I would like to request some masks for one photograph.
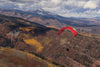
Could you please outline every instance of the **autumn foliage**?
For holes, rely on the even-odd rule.
[[[33,39],[24,39],[24,41],[25,43],[35,47],[37,48],[36,51],[37,52],[41,52],[43,48],[43,47],[37,40]]]

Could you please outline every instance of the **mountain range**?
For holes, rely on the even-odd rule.
[[[42,9],[37,9],[33,11],[23,11],[19,10],[7,9],[0,9],[0,14],[6,15],[9,16],[19,17],[30,21],[38,23],[42,25],[51,27],[56,28],[60,28],[68,26],[70,26],[74,27],[79,31],[91,33],[100,33],[100,29],[99,31],[100,25],[100,20],[97,18],[80,18],[68,17],[70,18],[66,17],[63,17],[53,13],[47,12],[49,11],[45,11]]]
[[[42,25],[37,23],[38,22],[33,22],[28,20],[16,17],[7,16],[3,15],[0,15],[0,63],[1,61],[0,65],[3,67],[5,66],[8,67],[27,67],[27,66],[31,67],[35,66],[33,67],[100,67],[100,41],[99,41],[94,38],[88,36],[84,36],[78,33],[78,34],[75,38],[70,31],[65,31],[59,36],[57,35],[58,31],[58,29],[57,28],[53,28]],[[9,11],[8,14],[10,15]]]

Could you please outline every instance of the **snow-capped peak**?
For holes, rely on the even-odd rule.
[[[41,8],[37,8],[39,9],[34,9],[33,13],[34,12],[35,12],[41,15],[57,15],[53,13],[52,13]]]

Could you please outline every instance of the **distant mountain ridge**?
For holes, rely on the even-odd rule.
[[[62,23],[65,23],[66,22],[67,23],[68,21],[73,23],[80,23],[81,22],[83,24],[95,25],[95,24],[92,24],[90,23],[92,21],[93,22],[93,20],[96,21],[95,19],[89,19],[89,18],[71,18],[70,17],[68,18],[68,17],[63,17],[59,15],[49,12],[42,9],[37,9],[33,11],[21,11],[22,10],[0,9],[0,12],[1,14],[5,14],[6,12],[9,12],[10,13],[10,12],[14,12],[14,14],[11,14],[11,16],[17,16],[17,13],[23,14],[22,15],[25,14],[26,16],[28,15],[32,15],[32,17],[37,16],[38,17],[46,18],[46,19],[56,19],[59,20],[59,21],[62,20],[63,22]],[[31,18],[31,17],[28,17],[28,18]],[[28,14],[26,15],[26,14]],[[64,22],[64,21],[66,21]],[[97,21],[97,22],[99,22]],[[5,13],[4,13],[5,12]],[[26,18],[27,19],[27,18]],[[98,24],[99,24],[99,23]]]
[[[95,19],[100,20],[100,17],[94,17]]]
[[[98,30],[100,27],[100,20],[98,20],[94,18],[68,18],[60,16],[56,14],[51,13],[47,11],[45,11],[42,9],[37,9],[33,11],[28,11],[14,10],[8,9],[10,10],[6,9],[1,9],[0,12],[0,14],[2,14],[10,16],[20,17],[28,20],[34,22],[38,23],[42,25],[48,26],[52,26],[56,28],[60,28],[64,27],[69,26],[77,27],[77,30],[85,32],[83,31],[87,31],[83,29],[86,28],[87,29],[88,28],[92,30],[88,32],[94,32],[95,28],[96,30],[95,34],[96,33],[100,33],[100,30]],[[80,28],[81,26],[81,30]],[[99,28],[96,28],[97,27]]]

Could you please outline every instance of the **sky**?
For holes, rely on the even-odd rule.
[[[11,9],[15,9],[28,11],[31,10],[31,11],[35,9],[43,9],[50,12],[55,13],[62,16],[67,17],[84,17],[89,18],[96,17],[100,17],[100,0],[0,0],[0,8]]]

